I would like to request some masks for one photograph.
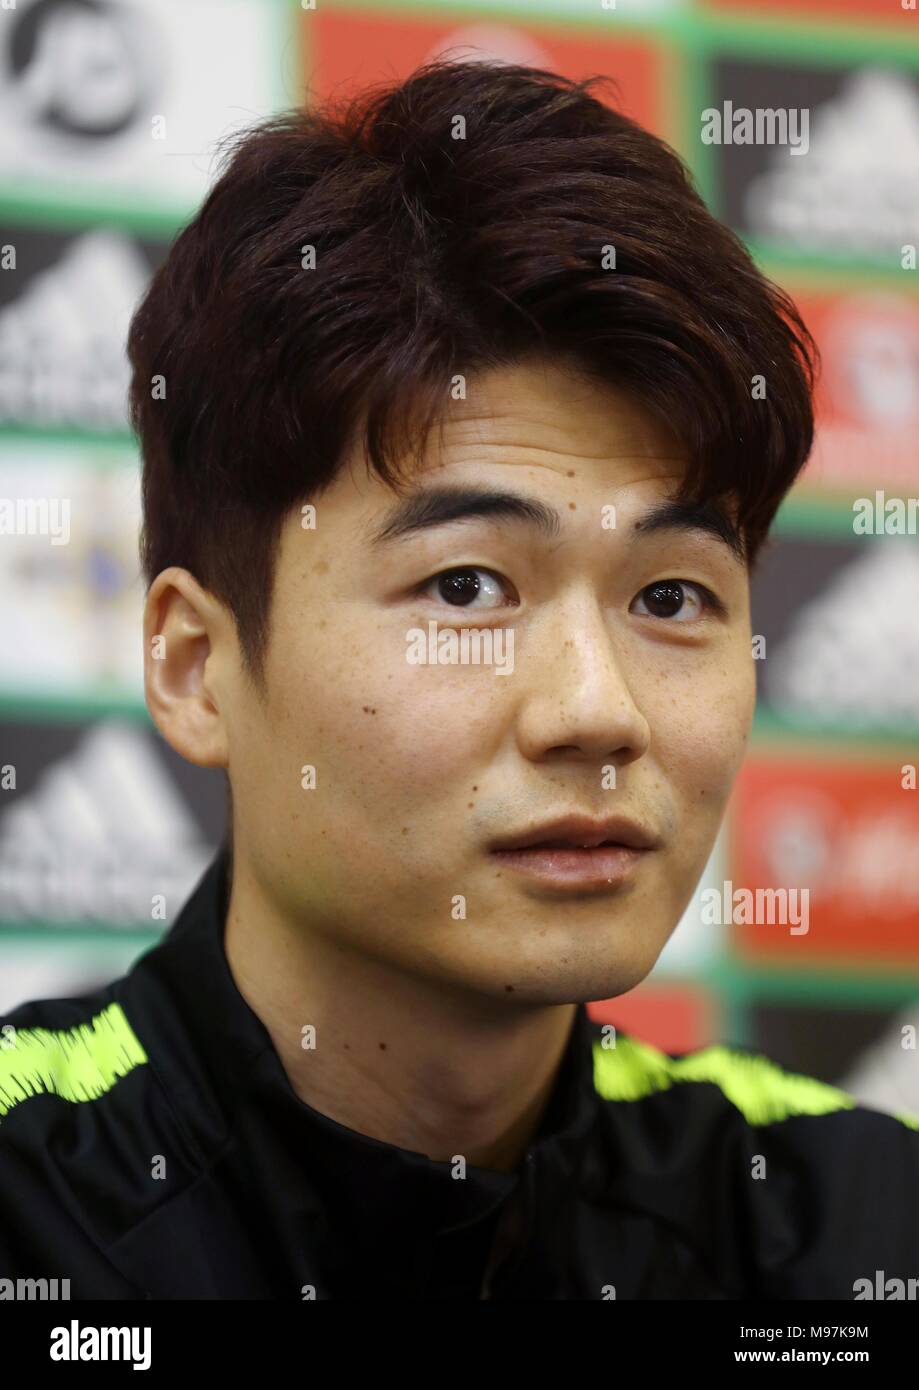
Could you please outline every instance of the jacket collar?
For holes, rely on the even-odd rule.
[[[217,1125],[203,1114],[199,1101],[203,1087],[188,1084],[180,1074],[188,1062],[187,1043],[174,1045],[164,1055],[173,1075],[167,1080],[174,1104],[187,1096],[184,1123],[197,1128],[203,1148],[207,1124],[212,1142],[233,1130],[250,1171],[248,1177],[277,1221],[295,1224],[332,1208],[343,1213],[349,1227],[375,1240],[424,1232],[447,1238],[486,1220],[521,1186],[525,1229],[549,1215],[553,1196],[573,1182],[593,1126],[597,1105],[593,1074],[593,1046],[599,1031],[580,1004],[550,1098],[516,1174],[467,1165],[465,1181],[455,1179],[453,1165],[356,1132],[308,1105],[293,1090],[266,1028],[241,995],[229,970],[223,940],[229,893],[230,856],[225,844],[217,853],[164,939],[140,964],[166,988],[193,1049],[204,1069],[207,1090],[218,1102],[221,1119]],[[276,1166],[286,1167],[289,1178],[274,1184]]]

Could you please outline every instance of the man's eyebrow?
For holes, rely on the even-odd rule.
[[[483,518],[518,521],[534,527],[549,538],[557,536],[561,527],[560,516],[554,508],[538,500],[510,492],[475,488],[439,487],[417,492],[402,500],[388,515],[381,526],[370,534],[369,543],[374,546],[379,545],[456,521]]]
[[[634,532],[649,533],[673,529],[703,532],[723,542],[741,564],[746,564],[746,552],[742,534],[729,516],[718,504],[712,501],[701,503],[686,503],[673,500],[666,500],[656,504],[632,524]]]
[[[551,540],[561,531],[561,517],[555,509],[542,501],[511,492],[471,487],[438,487],[418,491],[403,499],[393,508],[379,527],[370,534],[369,545],[377,546],[460,520],[484,518],[522,522],[535,528]],[[645,534],[666,530],[698,531],[714,537],[724,544],[741,563],[745,563],[745,551],[742,536],[728,515],[714,502],[692,503],[664,500],[654,505],[633,523],[632,531]]]

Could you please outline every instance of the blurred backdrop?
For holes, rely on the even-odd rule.
[[[870,1103],[919,1111],[915,1038],[919,1001],[919,537],[889,526],[861,535],[852,520],[855,499],[919,495],[919,16],[907,0],[467,0],[463,3],[248,0],[22,0],[0,11],[0,1013],[26,998],[78,993],[123,972],[167,927],[224,834],[222,774],[185,764],[157,733],[143,706],[138,461],[125,413],[127,323],[148,278],[210,185],[219,138],[269,112],[409,71],[441,52],[527,63],[575,77],[604,72],[617,80],[620,108],[669,141],[687,160],[710,207],[741,234],[764,270],[794,295],[824,354],[817,448],[804,476],[783,508],[753,593],[753,632],[762,638],[755,732],[724,828],[693,902],[649,980],[626,997],[593,1006],[592,1013],[673,1052],[720,1042],[761,1050],[786,1067],[849,1086]],[[810,930],[706,921],[703,892],[733,887],[808,886]],[[703,142],[703,111],[735,108],[809,109],[809,148]],[[150,921],[152,894],[165,894],[165,920]]]

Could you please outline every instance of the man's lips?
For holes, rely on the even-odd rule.
[[[659,843],[652,833],[637,822],[621,817],[598,821],[585,817],[576,816],[563,818],[498,842],[491,849],[492,856],[506,868],[550,887],[607,890],[625,882]]]
[[[492,850],[492,857],[505,868],[550,886],[590,889],[608,889],[624,883],[653,851],[617,845],[603,845],[590,848],[578,848],[570,846],[544,846],[536,845],[514,850]]]
[[[570,815],[552,820],[497,840],[490,847],[497,852],[535,848],[555,848],[592,849],[604,846],[615,845],[636,849],[652,849],[657,847],[658,840],[654,833],[637,821],[624,816],[618,816],[599,819],[581,815]]]

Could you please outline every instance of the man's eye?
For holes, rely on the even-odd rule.
[[[688,622],[698,619],[707,610],[721,613],[725,611],[719,599],[706,587],[684,580],[666,579],[647,586],[637,596],[636,602],[643,601],[645,605],[644,613],[649,616],[668,619],[676,618],[680,622]]]
[[[426,597],[438,598],[452,606],[461,607],[496,608],[509,601],[500,578],[489,570],[476,567],[460,567],[445,571],[428,581],[419,592]]]

